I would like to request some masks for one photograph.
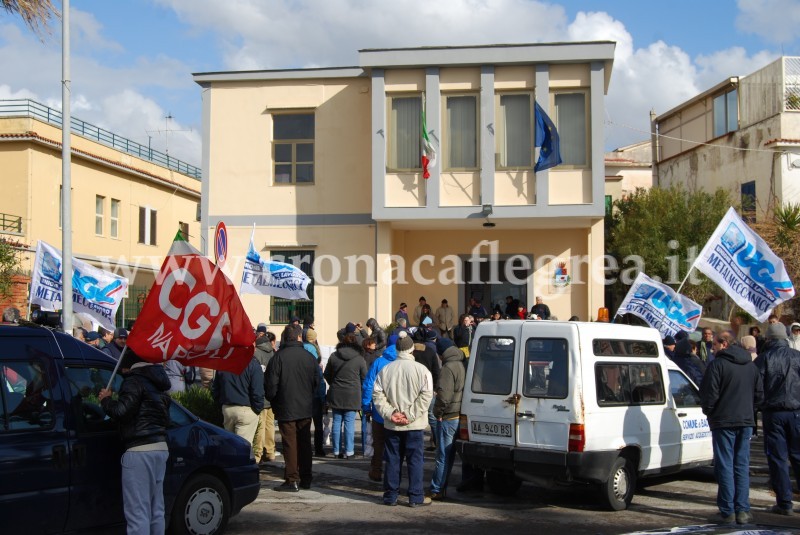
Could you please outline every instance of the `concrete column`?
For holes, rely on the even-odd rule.
[[[437,155],[436,165],[430,171],[430,176],[426,183],[426,208],[438,208],[440,204],[440,192],[442,160],[441,143],[441,104],[439,72],[439,67],[428,67],[426,71],[425,95],[426,99],[426,120],[429,138]]]
[[[537,64],[535,67],[535,98],[537,102],[548,115],[551,116],[550,103],[549,80],[549,64]],[[535,174],[535,204],[538,206],[547,206],[549,203],[549,169]],[[534,160],[534,167],[536,163]]]
[[[372,179],[372,209],[373,217],[386,206],[385,192],[386,172],[386,141],[387,131],[385,86],[384,69],[372,69],[371,105],[371,133],[372,165],[371,169]]]
[[[392,276],[390,258],[392,251],[392,231],[390,222],[380,221],[376,223],[376,276],[375,305],[374,316],[380,325],[385,325],[393,321],[394,310],[398,304],[392,302],[393,287],[391,282]]]
[[[480,158],[481,204],[494,204],[495,150],[495,138],[494,134],[495,122],[494,91],[494,65],[483,65],[481,69],[480,116],[479,138],[480,146]]]

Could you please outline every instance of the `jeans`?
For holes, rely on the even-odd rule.
[[[752,435],[752,427],[725,428],[712,430],[712,438],[714,457],[714,470],[718,485],[717,505],[723,517],[736,513],[750,511],[749,494],[749,481],[750,439]]]
[[[122,486],[124,511],[128,535],[163,535],[165,528],[163,485],[167,461],[169,453],[166,449],[157,451],[126,451],[122,456],[121,462],[122,468]]]
[[[430,428],[431,434],[431,438],[432,442],[438,441],[438,429],[439,423],[437,419],[433,414],[433,410],[436,398],[435,394],[431,400],[428,410],[428,421]]]
[[[790,464],[796,479],[800,482],[800,411],[773,411],[763,413],[764,435],[770,476],[776,495],[776,501],[778,506],[784,509],[792,509],[792,484],[790,470]]]
[[[367,439],[367,431],[368,427],[371,427],[371,423],[368,414],[362,411],[361,412],[361,434],[362,454],[365,454],[367,445],[366,443]]]
[[[384,451],[385,468],[384,475],[384,490],[383,499],[384,503],[395,503],[398,497],[402,473],[403,459],[406,462],[409,482],[408,487],[408,493],[409,503],[422,503],[424,499],[423,469],[424,465],[424,431],[396,431],[384,427],[385,436]]]
[[[444,493],[447,488],[448,479],[453,466],[456,451],[454,445],[454,440],[459,428],[459,419],[454,419],[438,421],[437,434],[437,448],[435,466],[430,488],[431,493]]]
[[[333,409],[332,438],[332,447],[334,456],[342,453],[348,456],[354,455],[354,424],[356,411],[352,410],[347,410]],[[342,423],[344,427],[344,448],[341,447]]]
[[[313,403],[312,416],[314,428],[314,449],[316,454],[320,455],[325,453],[323,439],[323,421],[325,400],[314,397]]]

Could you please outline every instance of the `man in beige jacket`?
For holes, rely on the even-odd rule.
[[[424,431],[428,423],[428,410],[433,394],[433,382],[431,374],[425,366],[416,362],[412,353],[414,346],[410,336],[400,331],[396,346],[398,358],[383,368],[377,376],[373,390],[373,405],[384,420],[385,433],[384,454],[385,463],[383,504],[391,506],[396,505],[402,474],[402,466],[404,458],[408,468],[408,506],[413,507],[430,505],[431,499],[424,496],[423,470],[424,466]]]
[[[454,326],[455,319],[455,315],[452,308],[449,305],[447,299],[443,299],[441,302],[441,306],[435,311],[436,324],[440,332],[442,337],[448,338],[452,339],[452,330]]]

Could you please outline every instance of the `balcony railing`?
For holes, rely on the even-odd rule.
[[[201,176],[201,169],[159,151],[154,150],[148,147],[71,116],[71,132],[109,147],[134,156],[199,180]],[[9,99],[0,101],[0,117],[7,117],[22,116],[31,117],[58,127],[62,127],[62,113],[56,110],[29,99]]]
[[[0,213],[0,232],[22,234],[22,217],[3,213]]]
[[[800,111],[800,57],[784,57],[784,102],[785,110],[790,111]]]

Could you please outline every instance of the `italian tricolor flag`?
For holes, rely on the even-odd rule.
[[[428,179],[430,175],[429,169],[434,167],[436,162],[436,152],[429,138],[426,123],[425,104],[425,100],[423,96],[421,115],[422,137],[421,135],[422,147],[421,160],[424,179]]]

